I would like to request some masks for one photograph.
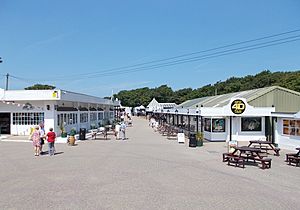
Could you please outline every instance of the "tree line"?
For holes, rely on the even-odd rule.
[[[229,93],[242,91],[266,87],[271,86],[279,86],[283,87],[300,92],[300,71],[278,72],[272,72],[268,70],[265,70],[255,75],[249,75],[242,77],[231,77],[224,81],[221,81],[214,84],[209,84],[195,89],[189,88],[185,88],[174,91],[166,85],[162,85],[158,87],[152,88],[145,87],[132,90],[123,90],[116,94],[114,94],[114,98],[118,98],[121,102],[123,106],[128,106],[133,107],[141,105],[147,106],[152,99],[152,98],[156,98],[157,101],[161,103],[165,103],[167,102],[179,104],[187,100],[208,96],[219,95]]]

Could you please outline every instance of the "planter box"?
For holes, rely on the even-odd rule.
[[[199,147],[203,146],[203,141],[197,141],[197,147]]]

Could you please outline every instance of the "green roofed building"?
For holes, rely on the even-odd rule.
[[[188,135],[192,132],[202,132],[205,139],[209,141],[237,141],[266,140],[276,144],[282,148],[293,149],[300,146],[300,93],[295,91],[277,86],[262,88],[220,95],[199,98],[186,101],[174,108],[167,110],[158,110],[154,112],[161,119],[180,128]]]
[[[244,91],[219,95],[200,98],[189,100],[179,105],[178,108],[185,108],[194,109],[198,107],[221,107],[227,105],[230,101],[231,98],[245,98],[249,104],[255,107],[275,107],[275,112],[286,113],[297,113],[300,109],[300,93],[292,90],[277,86],[273,86],[269,87]]]

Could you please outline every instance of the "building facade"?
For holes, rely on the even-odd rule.
[[[62,130],[68,133],[73,128],[78,131],[81,128],[89,129],[113,121],[115,116],[115,107],[119,106],[119,102],[114,102],[110,100],[78,93],[67,91],[56,89],[58,90],[6,90],[0,89],[0,126],[2,134],[21,135],[28,135],[33,127],[42,123],[43,123],[47,131],[51,126],[59,136]]]

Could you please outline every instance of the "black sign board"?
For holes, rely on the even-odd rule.
[[[238,99],[234,100],[231,104],[231,111],[235,114],[241,114],[245,111],[246,107],[246,104],[242,101],[243,100]]]

